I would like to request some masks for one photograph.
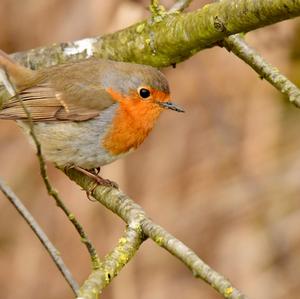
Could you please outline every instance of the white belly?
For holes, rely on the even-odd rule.
[[[113,105],[102,112],[100,116],[91,120],[79,122],[39,122],[35,123],[35,133],[41,145],[43,154],[46,160],[53,162],[58,166],[64,166],[75,165],[86,169],[90,169],[102,166],[106,164],[110,163],[124,155],[112,155],[102,147],[102,139],[110,128],[111,119],[118,105]],[[27,133],[29,133],[27,124],[23,121],[19,121],[20,126],[24,128]]]

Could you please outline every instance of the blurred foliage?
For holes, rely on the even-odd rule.
[[[291,52],[290,50],[291,56],[291,63],[293,67],[292,67],[290,71],[291,77],[298,86],[300,83],[300,24],[299,21],[295,27],[295,34],[291,48]]]

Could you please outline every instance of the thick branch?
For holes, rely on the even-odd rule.
[[[75,42],[56,44],[49,47],[40,48],[21,53],[14,54],[13,58],[22,63],[33,68],[61,63],[71,58],[86,58],[92,56],[148,64],[159,67],[168,66],[182,61],[191,56],[201,49],[210,47],[227,36],[241,32],[247,32],[264,26],[295,17],[300,15],[300,0],[263,0],[259,1],[249,0],[224,0],[219,2],[206,5],[201,9],[189,13],[181,14],[175,13],[171,14],[167,12],[155,21],[151,18],[115,33],[96,38],[90,38]]]
[[[190,268],[195,276],[204,280],[218,291],[222,295],[226,298],[237,299],[243,299],[248,298],[237,289],[232,286],[231,283],[201,260],[193,251],[162,228],[151,221],[146,215],[142,208],[134,202],[126,195],[120,191],[115,189],[102,186],[98,186],[93,191],[93,197],[98,201],[120,217],[136,232],[142,232],[179,259],[187,266]],[[66,170],[66,173],[70,179],[74,181],[86,190],[93,183],[92,179],[73,169]],[[86,297],[90,299],[95,297]]]

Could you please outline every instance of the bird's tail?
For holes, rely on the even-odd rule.
[[[22,88],[26,83],[33,75],[34,73],[35,72],[19,64],[9,57],[5,52],[0,49],[0,67],[4,69],[7,73],[11,81],[15,84],[18,89]]]

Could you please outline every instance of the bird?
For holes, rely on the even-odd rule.
[[[15,87],[17,93],[5,102],[0,113],[0,119],[16,120],[29,136],[30,130],[28,117],[21,104],[21,100],[30,114],[31,121],[33,122],[34,132],[41,146],[42,152],[46,160],[52,162],[59,168],[73,167],[87,174],[94,175],[96,170],[125,156],[136,149],[146,138],[155,125],[156,121],[164,110],[171,110],[184,113],[184,110],[171,101],[169,84],[164,74],[156,68],[146,65],[95,58],[69,62],[37,70],[27,68],[18,63],[0,49],[0,67],[4,69],[10,81]],[[97,182],[104,184],[111,181],[102,178],[96,174]]]

